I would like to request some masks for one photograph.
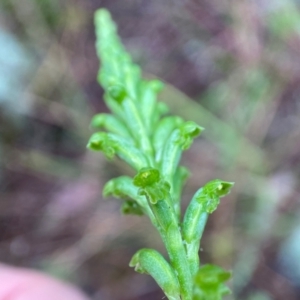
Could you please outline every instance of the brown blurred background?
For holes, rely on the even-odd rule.
[[[164,1],[134,0],[121,1],[103,0],[0,0],[0,260],[14,265],[35,268],[78,284],[95,300],[134,300],[161,299],[163,295],[149,276],[137,274],[127,265],[131,257],[140,247],[151,247],[165,251],[158,236],[146,218],[123,216],[119,213],[119,200],[103,200],[101,194],[102,186],[108,179],[128,171],[122,164],[106,162],[101,154],[88,152],[85,147],[90,134],[89,123],[93,114],[106,110],[102,100],[102,90],[95,80],[99,64],[94,49],[95,39],[92,14],[98,7],[108,7],[117,23],[124,44],[148,77],[159,77],[168,84],[159,98],[171,107],[171,111],[206,128],[205,132],[185,154],[182,163],[190,168],[192,174],[184,191],[183,202],[184,208],[197,188],[211,179],[218,178],[236,182],[233,192],[223,200],[218,210],[210,217],[201,247],[202,263],[213,262],[233,271],[233,277],[230,283],[233,293],[228,299],[242,300],[300,299],[300,183],[300,0],[257,0],[253,1],[183,0]]]

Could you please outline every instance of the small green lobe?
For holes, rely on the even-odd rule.
[[[220,180],[216,179],[216,180],[211,181],[204,186],[203,189],[202,193],[200,193],[198,198],[197,199],[198,202],[202,204],[207,213],[211,213],[216,210],[217,206],[219,205],[220,199],[220,198],[225,196],[230,193],[230,189],[235,184],[232,182],[227,182]]]
[[[153,204],[158,203],[156,202],[168,198],[170,189],[170,184],[167,182],[161,179],[160,172],[156,169],[149,167],[145,168],[142,168],[138,173],[133,179],[133,184],[138,187],[140,187],[139,192],[139,196],[145,196]]]
[[[187,121],[189,122],[185,122],[185,123],[181,128],[182,132],[184,135],[188,135],[192,137],[197,137],[204,129],[205,128],[201,127],[197,124],[192,121]]]
[[[144,187],[152,185],[155,183],[159,182],[160,178],[160,173],[157,169],[151,168],[142,168],[134,178],[133,180],[133,184],[138,187]]]
[[[186,122],[179,127],[180,134],[177,142],[183,150],[187,150],[191,145],[193,141],[194,138],[201,134],[201,133],[204,129],[204,128],[199,126],[199,125],[192,121],[187,121],[189,122]]]
[[[120,85],[112,85],[114,86],[110,86],[107,90],[110,96],[114,99],[119,103],[123,103],[121,102],[126,98],[127,94],[125,88]]]
[[[110,159],[114,157],[115,153],[114,142],[110,139],[106,133],[102,132],[97,132],[92,135],[87,145],[87,149],[88,148],[95,151],[102,151],[105,155],[106,157]]]

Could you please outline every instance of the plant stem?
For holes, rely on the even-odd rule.
[[[160,226],[159,232],[165,245],[167,251],[172,265],[175,271],[179,281],[182,300],[192,300],[192,278],[190,270],[186,252],[184,246],[183,240],[181,235],[180,228],[178,224],[176,215],[172,206],[169,205],[167,201],[161,200],[156,203],[151,205],[152,210]]]

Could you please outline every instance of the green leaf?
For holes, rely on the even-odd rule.
[[[226,271],[219,267],[211,264],[207,264],[200,267],[200,268],[195,277],[194,282],[193,300],[222,300],[222,297],[230,293],[229,289],[224,283],[231,277],[231,273]]]
[[[172,268],[162,255],[156,251],[152,249],[145,249],[140,250],[134,255],[129,264],[130,267],[134,267],[136,271],[143,274],[147,274],[151,275],[164,292],[168,299],[173,300],[180,300],[180,290],[178,281],[176,277],[175,273]]]

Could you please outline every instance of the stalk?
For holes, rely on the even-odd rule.
[[[101,62],[98,79],[105,92],[104,100],[113,114],[97,114],[93,119],[91,125],[95,128],[103,130],[92,135],[87,146],[91,150],[103,152],[107,158],[112,159],[117,156],[133,168],[136,173],[136,177],[122,176],[111,180],[104,186],[103,196],[112,196],[123,199],[122,210],[123,214],[147,215],[160,235],[168,254],[167,259],[153,249],[141,249],[133,257],[129,265],[138,272],[151,275],[164,292],[168,300],[220,300],[230,290],[223,284],[230,277],[229,273],[216,266],[210,265],[201,266],[198,254],[201,239],[208,215],[214,211],[219,203],[219,198],[228,194],[233,183],[219,180],[215,180],[208,183],[195,194],[188,207],[181,222],[181,209],[180,204],[182,189],[189,173],[185,168],[179,165],[182,152],[190,147],[194,140],[204,129],[192,121],[185,122],[178,116],[163,116],[168,110],[165,104],[157,102],[157,95],[163,87],[163,83],[158,80],[147,81],[141,78],[141,69],[133,63],[131,57],[126,51],[117,34],[117,28],[112,20],[108,11],[100,8],[95,14],[96,36],[97,36],[96,49]]]

